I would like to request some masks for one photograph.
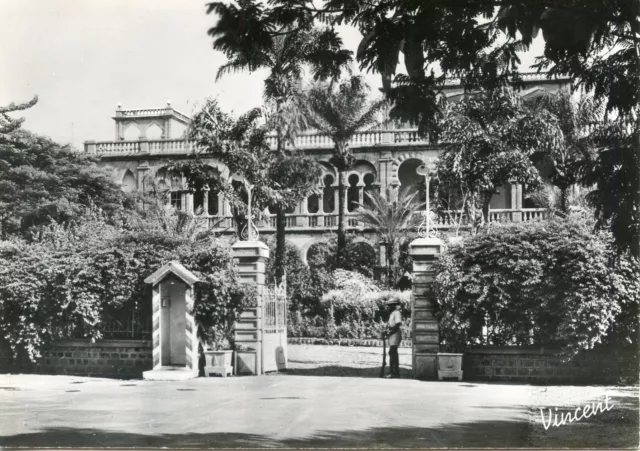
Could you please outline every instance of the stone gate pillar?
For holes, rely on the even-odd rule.
[[[265,281],[266,262],[269,258],[269,248],[263,243],[259,241],[239,241],[232,246],[232,255],[236,259],[240,278],[242,282],[255,284],[258,292],[257,307],[245,309],[235,326],[235,344],[248,348],[249,352],[240,353],[236,352],[236,374],[251,374],[258,375],[262,373],[262,303]]]
[[[437,238],[418,238],[410,243],[410,254],[413,259],[413,270],[414,278],[412,290],[412,336],[413,340],[412,359],[412,366],[415,378],[420,379],[435,379],[437,375],[436,357],[439,350],[439,336],[438,323],[434,315],[436,305],[432,290],[435,274],[433,267],[435,262],[443,253],[444,245],[443,241]]]

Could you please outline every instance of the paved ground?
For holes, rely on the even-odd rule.
[[[361,352],[351,348],[303,350],[292,347],[289,357],[296,368],[290,374],[236,378],[202,378],[180,382],[124,381],[60,376],[0,375],[0,446],[115,447],[351,447],[558,447],[638,448],[638,387],[545,387],[509,384],[483,384],[464,382],[422,382],[408,379],[388,380],[373,377],[379,368],[374,348]],[[604,401],[607,394],[611,397],[611,410],[571,424],[544,430],[539,409],[557,408],[560,413],[588,403]],[[304,375],[299,372],[330,374],[341,361],[360,378]],[[315,352],[320,360],[314,364],[303,357]]]
[[[328,376],[371,377],[379,377],[382,361],[383,347],[365,347],[328,346],[308,345],[289,345],[288,352],[289,373],[299,375]],[[399,355],[401,375],[407,378],[411,378],[411,348],[399,348]],[[386,373],[389,373],[389,358],[387,354],[387,362]]]

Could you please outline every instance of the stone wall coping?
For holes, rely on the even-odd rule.
[[[515,355],[519,354],[536,355],[555,355],[560,354],[561,350],[557,348],[531,347],[522,347],[490,346],[476,346],[464,351],[465,353],[472,354],[494,354]]]
[[[76,339],[74,340],[67,340],[56,342],[51,345],[54,347],[96,347],[116,348],[129,347],[151,347],[151,341],[147,340],[128,340],[124,339],[118,340],[97,340],[94,342],[88,339]]]

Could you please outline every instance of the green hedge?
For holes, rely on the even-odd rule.
[[[151,288],[143,279],[170,260],[179,260],[203,280],[196,287],[195,317],[202,325],[203,338],[214,342],[224,333],[246,303],[255,301],[255,292],[239,285],[229,248],[215,241],[193,242],[178,235],[156,230],[132,232],[109,225],[98,219],[89,219],[74,227],[51,226],[36,242],[14,241],[0,243],[0,329],[15,354],[25,352],[31,360],[38,356],[44,345],[78,330],[87,338],[100,338],[103,321],[124,312],[151,316]]]
[[[463,246],[454,247],[438,262],[435,289],[440,325],[441,341],[446,348],[459,349],[478,343],[501,345],[536,345],[562,348],[571,355],[582,349],[591,349],[597,344],[615,336],[618,342],[633,342],[637,333],[637,318],[640,295],[640,275],[638,262],[626,256],[615,256],[611,244],[611,237],[604,233],[594,233],[591,221],[583,215],[573,215],[564,219],[492,227],[487,233],[467,239]],[[488,337],[483,339],[483,326],[488,326]]]

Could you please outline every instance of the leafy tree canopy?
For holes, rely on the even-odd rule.
[[[65,223],[82,214],[89,208],[99,208],[109,217],[119,216],[125,208],[134,208],[133,201],[112,179],[108,171],[97,166],[97,160],[85,154],[74,152],[71,148],[57,144],[49,139],[22,130],[18,130],[6,136],[6,140],[0,143],[0,220],[3,238],[16,233],[25,234],[30,228],[48,223],[52,220]]]
[[[16,119],[9,116],[9,113],[25,110],[31,107],[37,103],[39,97],[35,96],[33,99],[27,102],[16,104],[13,102],[6,106],[0,106],[0,143],[7,139],[7,137],[3,136],[19,129],[24,121],[24,118],[20,118]]]
[[[246,211],[246,192],[242,183],[233,183],[231,176],[237,176],[253,185],[252,198],[253,214],[260,216],[265,208],[272,206],[279,206],[285,209],[294,206],[299,199],[315,189],[320,175],[320,168],[316,161],[309,158],[290,159],[271,151],[267,139],[267,134],[270,130],[270,124],[261,120],[263,116],[261,109],[254,109],[236,119],[222,111],[215,100],[208,100],[202,109],[193,119],[190,134],[201,150],[191,156],[191,160],[186,163],[175,163],[170,169],[185,175],[192,189],[201,189],[206,186],[215,187],[222,191],[234,207],[241,211]],[[224,176],[206,163],[202,158],[213,158],[225,164],[229,172]]]
[[[547,111],[532,111],[523,102],[520,96],[512,89],[506,87],[467,95],[458,102],[449,104],[446,109],[442,123],[442,139],[446,144],[438,162],[438,176],[453,186],[459,186],[471,193],[471,198],[481,198],[484,220],[487,220],[489,202],[498,189],[506,183],[514,180],[532,187],[540,185],[541,178],[532,160],[534,154],[541,151],[552,152],[558,147],[561,141],[561,133],[557,125],[557,118]]]
[[[606,99],[607,108],[625,115],[638,106],[640,24],[638,0],[591,0],[576,2],[572,0],[511,2],[499,0],[422,1],[416,0],[383,0],[375,3],[365,0],[329,0],[320,6],[309,0],[275,0],[265,5],[260,0],[243,0],[232,14],[223,15],[219,2],[210,4],[210,10],[222,15],[221,20],[232,21],[234,29],[233,45],[259,52],[269,47],[278,35],[311,29],[318,21],[330,25],[348,24],[357,27],[364,36],[356,56],[362,69],[381,73],[383,82],[383,89],[396,103],[395,116],[410,117],[424,131],[434,124],[433,119],[438,109],[434,93],[441,87],[446,75],[460,76],[466,88],[486,87],[490,89],[509,83],[519,84],[518,66],[520,62],[517,52],[528,50],[541,29],[545,43],[544,53],[538,58],[538,67],[551,69],[551,75],[561,74],[570,76],[599,98]],[[406,74],[396,74],[400,52],[404,55]],[[327,40],[325,47],[335,44],[335,40]]]

